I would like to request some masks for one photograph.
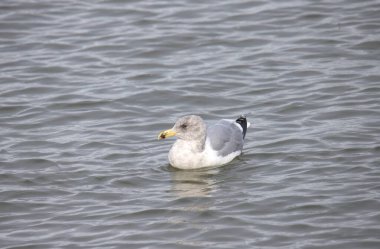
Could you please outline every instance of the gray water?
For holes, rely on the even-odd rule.
[[[235,1],[168,1],[162,0],[132,1],[110,0],[97,1],[19,0],[1,0],[0,8],[0,248],[7,248],[250,248],[380,248],[380,2],[375,0],[299,1]],[[191,171],[176,170],[167,163],[167,153],[174,140],[156,141],[157,133],[173,125],[177,117],[192,113],[199,114],[209,123],[224,118],[235,118],[250,111],[249,121],[253,123],[247,134],[243,155],[223,167]]]

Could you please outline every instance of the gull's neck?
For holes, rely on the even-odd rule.
[[[182,146],[184,145],[185,146],[189,149],[195,152],[197,152],[199,153],[203,151],[205,147],[205,142],[206,138],[205,135],[202,139],[196,140],[191,140],[177,139],[176,144]]]

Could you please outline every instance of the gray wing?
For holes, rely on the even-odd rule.
[[[243,147],[244,141],[242,132],[237,125],[233,123],[235,121],[222,120],[207,128],[207,137],[209,138],[210,142],[212,148],[217,151],[219,156],[225,156],[232,153],[237,151],[241,151]]]

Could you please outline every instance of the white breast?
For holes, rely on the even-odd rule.
[[[237,156],[241,154],[241,151],[237,151],[226,156],[222,157],[218,155],[217,151],[213,150],[211,146],[210,141],[207,139],[205,143],[204,151],[199,151],[199,149],[194,142],[178,139],[174,144],[170,150],[168,156],[170,164],[174,167],[182,169],[193,169],[205,167],[216,166],[222,165],[227,163],[233,160]]]

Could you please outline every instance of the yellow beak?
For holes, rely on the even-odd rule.
[[[166,137],[171,137],[176,135],[176,132],[174,130],[170,129],[166,130],[162,132],[158,135],[158,140],[168,138]]]

